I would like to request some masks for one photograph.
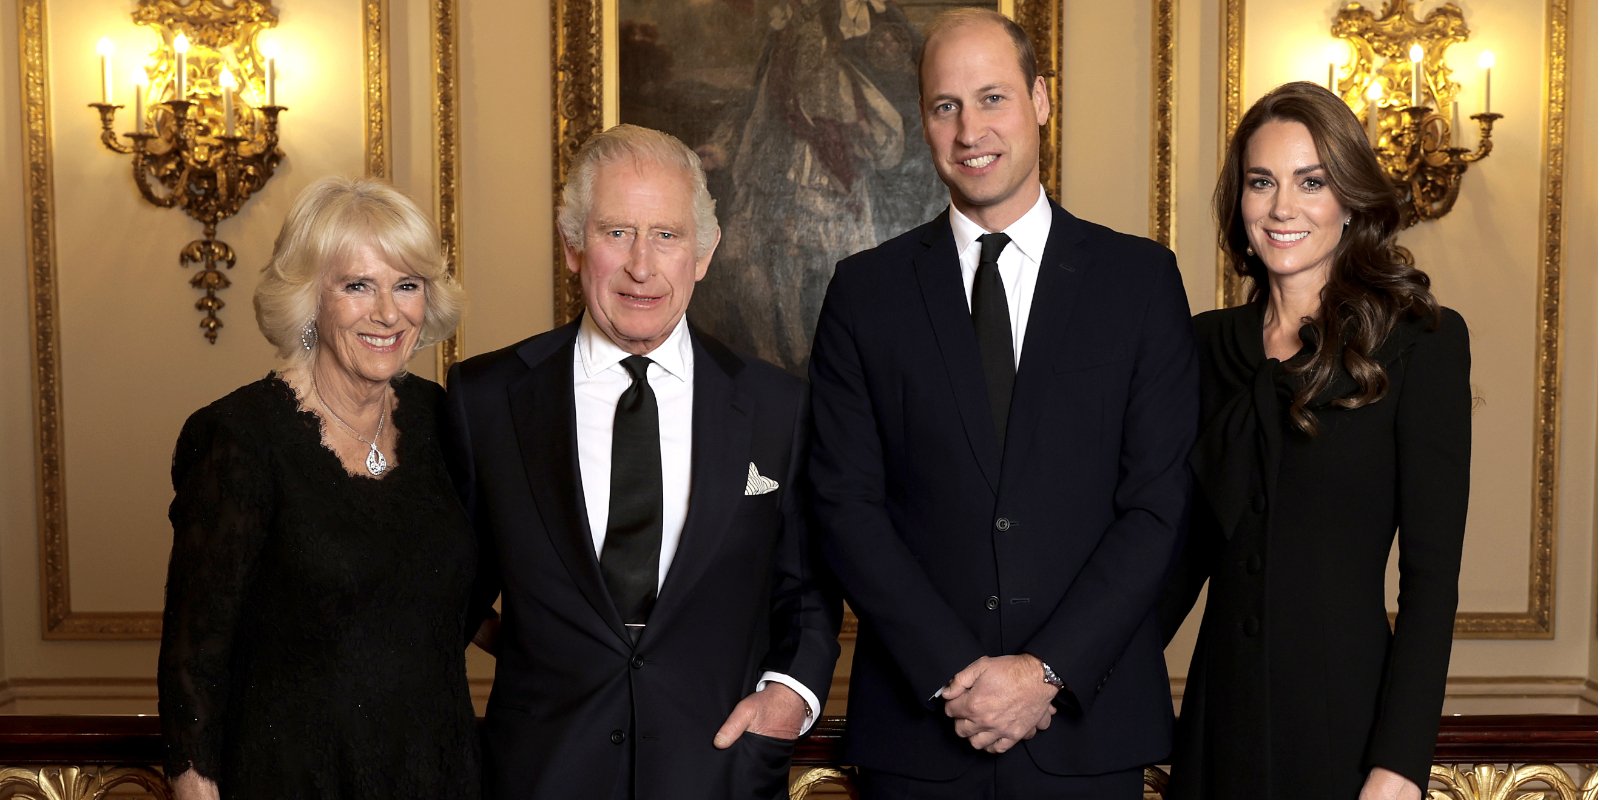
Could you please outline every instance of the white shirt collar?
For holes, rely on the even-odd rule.
[[[1010,237],[1012,245],[1032,263],[1041,263],[1053,216],[1047,196],[1041,184],[1036,202],[1023,216],[1002,231]],[[949,208],[949,217],[957,253],[963,253],[982,235],[989,232],[963,214],[952,204]]]
[[[585,376],[591,378],[617,365],[631,354],[617,346],[598,326],[590,314],[585,313],[581,321],[576,343],[577,355]],[[662,345],[645,355],[668,374],[683,382],[692,379],[692,342],[687,331],[687,319],[682,317]]]

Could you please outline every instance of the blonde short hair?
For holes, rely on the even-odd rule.
[[[255,316],[261,332],[276,348],[279,356],[292,364],[308,361],[314,351],[302,347],[301,331],[317,315],[322,277],[330,267],[347,261],[363,244],[373,246],[392,265],[427,281],[424,319],[417,346],[427,346],[448,337],[456,327],[464,297],[458,282],[447,272],[436,227],[411,199],[386,183],[372,178],[331,177],[322,178],[305,188],[294,202],[275,241],[273,253],[254,295]]]
[[[581,146],[572,163],[568,178],[563,188],[558,220],[561,235],[568,246],[579,252],[584,250],[584,227],[592,205],[594,182],[602,165],[630,159],[637,163],[649,163],[671,169],[681,169],[692,184],[692,211],[695,225],[696,257],[704,257],[716,245],[720,231],[715,212],[715,201],[709,193],[705,174],[699,156],[674,136],[657,130],[628,124],[620,124],[592,136]]]

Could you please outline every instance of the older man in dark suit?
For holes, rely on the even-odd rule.
[[[801,382],[767,364],[737,355],[690,327],[684,317],[696,282],[704,277],[720,234],[698,158],[677,139],[648,129],[620,125],[589,140],[575,159],[560,214],[567,266],[580,277],[587,309],[579,321],[456,366],[450,373],[449,427],[453,466],[468,511],[480,535],[482,606],[500,596],[503,614],[494,643],[498,662],[485,725],[486,798],[619,798],[692,800],[783,797],[793,741],[818,717],[837,655],[838,601],[821,592],[802,513],[808,420]]]
[[[1037,154],[1051,104],[1024,31],[994,12],[969,9],[944,15],[930,28],[921,63],[921,113],[934,164],[950,191],[951,209],[931,222],[839,264],[823,307],[810,363],[815,424],[812,471],[825,550],[861,623],[850,687],[848,759],[862,767],[863,798],[1136,798],[1143,766],[1167,755],[1172,719],[1161,632],[1151,610],[1176,549],[1189,491],[1185,460],[1197,425],[1197,372],[1187,303],[1173,255],[1161,246],[1075,218],[1047,198],[1040,184]]]

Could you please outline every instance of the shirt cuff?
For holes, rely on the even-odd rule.
[[[821,716],[821,705],[817,697],[811,690],[789,675],[772,671],[768,671],[763,673],[755,688],[757,692],[763,691],[769,683],[777,682],[795,691],[807,705],[807,714],[799,734],[804,736]]]

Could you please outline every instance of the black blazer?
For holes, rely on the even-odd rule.
[[[825,699],[837,654],[839,603],[820,592],[801,504],[808,422],[801,382],[765,363],[741,357],[691,329],[695,357],[691,497],[682,539],[636,650],[604,585],[585,512],[577,458],[572,374],[577,322],[501,350],[466,360],[450,370],[446,450],[484,555],[478,597],[482,614],[499,594],[503,613],[497,667],[485,724],[485,797],[545,798],[606,797],[630,747],[635,754],[637,798],[771,797],[785,785],[789,746],[752,735],[725,752],[712,747],[713,734],[766,669],[789,674]],[[746,496],[749,464],[780,483],[776,492]]]
[[[1168,754],[1172,712],[1159,628],[1150,612],[1178,543],[1190,484],[1185,462],[1197,419],[1196,362],[1187,303],[1172,253],[1151,242],[1077,219],[1052,203],[1053,218],[1032,305],[1003,448],[995,434],[952,233],[946,215],[838,265],[822,310],[810,366],[816,434],[811,468],[825,550],[861,623],[851,681],[848,759],[870,768],[934,779],[957,776],[985,757],[959,738],[931,695],[976,657],[1030,652],[1051,665],[1067,683],[1052,727],[1003,757],[1032,759],[1044,772],[1087,775],[1156,762]]]

